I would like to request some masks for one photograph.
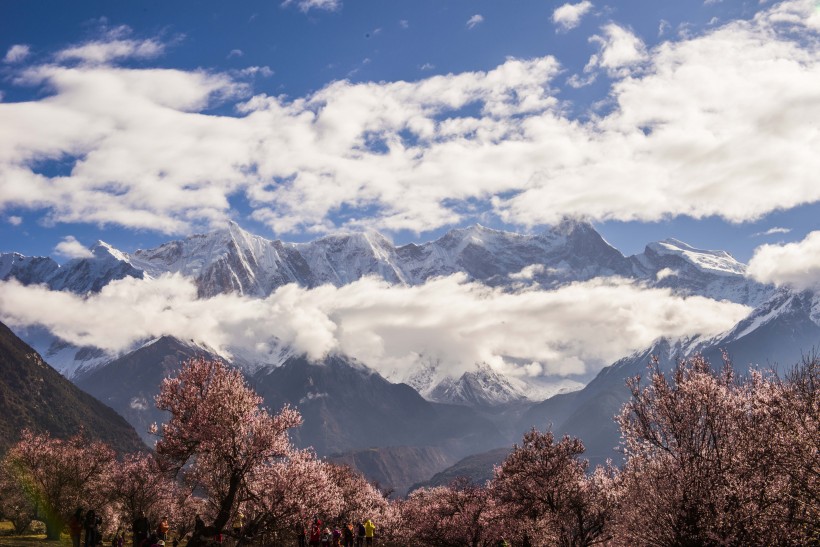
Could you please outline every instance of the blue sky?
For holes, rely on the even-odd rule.
[[[785,2],[781,11],[799,22],[774,20],[781,3],[750,1],[669,1],[573,2],[537,1],[297,1],[289,2],[4,2],[0,10],[0,55],[7,56],[0,69],[0,118],[8,128],[3,159],[5,186],[0,187],[0,250],[47,255],[68,235],[87,245],[101,238],[128,252],[212,227],[231,217],[253,233],[290,240],[306,240],[337,229],[375,228],[402,242],[432,239],[450,228],[476,223],[508,229],[534,232],[563,214],[588,216],[610,242],[627,254],[639,252],[647,242],[672,236],[700,247],[726,249],[745,262],[762,243],[799,241],[818,226],[818,195],[806,195],[813,166],[799,164],[811,142],[788,143],[782,160],[796,164],[778,180],[754,180],[753,171],[784,171],[777,165],[754,166],[755,150],[733,150],[748,127],[731,128],[697,155],[721,155],[729,171],[748,159],[748,169],[732,179],[736,187],[715,190],[730,176],[722,172],[706,183],[702,194],[738,208],[728,213],[696,194],[700,167],[677,177],[680,167],[668,159],[675,147],[623,152],[631,137],[614,139],[589,152],[583,148],[615,131],[620,137],[640,114],[635,104],[619,105],[617,98],[651,99],[670,112],[710,112],[716,108],[706,90],[687,97],[684,78],[663,73],[670,65],[704,71],[703,87],[726,85],[722,93],[743,93],[749,108],[771,109],[779,90],[743,88],[743,70],[721,83],[721,62],[705,42],[738,43],[738,63],[802,61],[814,54],[815,26],[798,21],[811,13],[812,2]],[[197,96],[170,107],[183,123],[137,128],[141,139],[167,135],[169,144],[145,152],[155,159],[174,144],[179,127],[181,149],[131,181],[116,181],[117,169],[110,168],[139,120],[87,107],[96,99],[83,91],[96,78],[118,78],[120,69],[128,69],[125,87],[98,88],[104,101],[120,93],[110,108],[128,109],[146,96],[173,95],[190,87]],[[236,129],[243,149],[228,152],[219,166],[219,145],[196,152],[226,171],[215,184],[206,169],[181,169],[169,183],[207,191],[188,197],[170,197],[158,205],[144,205],[138,187],[149,177],[155,185],[196,145],[232,120],[270,113],[270,106],[247,106],[253,97],[276,98],[291,113],[262,120],[260,127]],[[450,74],[407,112],[384,111],[377,118],[351,111],[352,141],[338,119],[306,138],[298,124],[280,133],[278,123],[291,124],[299,114],[328,112],[337,100],[341,111],[357,100],[401,102],[421,92],[422,83]],[[529,148],[519,154],[535,165],[520,167],[515,158],[475,183],[475,172],[455,170],[459,161],[476,166],[473,154],[508,157],[504,144],[521,138],[521,122],[536,122],[546,113],[550,119],[544,133],[555,133],[576,122],[584,127],[553,138],[525,135]],[[411,124],[464,119],[492,123],[499,134],[484,141],[467,131],[453,138],[415,134]],[[731,115],[688,128],[685,116],[672,115],[657,126],[714,135],[738,120]],[[784,47],[745,59],[742,48],[771,32]],[[542,144],[543,155],[593,155],[570,166],[534,158]],[[668,189],[695,182],[692,190],[666,198],[663,185],[641,194],[654,185],[653,176],[669,177]],[[93,156],[99,162],[90,176],[75,176],[76,160]],[[284,156],[306,155],[290,164],[259,167],[285,146]],[[113,57],[90,58],[89,45],[101,50],[118,45],[125,51]],[[475,95],[441,106],[435,96],[449,92]],[[48,179],[27,190],[28,176],[9,174],[11,167]],[[20,153],[18,139],[36,125],[41,131]],[[395,162],[382,154],[392,138],[402,143]],[[160,67],[182,75],[173,82],[151,76]],[[56,96],[64,116],[49,120],[48,103]],[[269,140],[259,158],[248,152],[256,138]],[[60,83],[60,69],[90,83]],[[679,48],[678,57],[664,66],[665,45]],[[417,83],[415,91],[389,89],[391,82]],[[608,208],[611,194],[638,196]],[[619,174],[608,181],[607,153],[616,154],[611,165]],[[365,156],[345,165],[358,146],[363,142]],[[457,81],[467,72],[483,75],[471,84]],[[652,154],[652,168],[644,172],[640,154]],[[791,135],[801,135],[805,124],[792,120]],[[567,198],[567,189],[583,186],[574,177],[592,182]],[[312,159],[314,148],[328,148],[327,157]],[[109,124],[123,126],[115,145]],[[339,139],[322,141],[323,132],[339,131]],[[613,124],[588,125],[615,113]],[[428,173],[431,187],[413,192]],[[88,141],[84,143],[83,126],[95,123]],[[501,80],[520,78],[507,84],[490,81],[493,70]],[[798,82],[812,73],[787,72]],[[198,122],[214,122],[214,128],[198,130]],[[766,74],[749,74],[750,87]],[[753,144],[768,149],[769,135]],[[400,172],[393,181],[384,181],[384,173]],[[401,155],[425,155],[421,163]],[[527,93],[539,104],[523,104]],[[782,187],[767,198],[765,188]],[[256,178],[251,189],[241,177]],[[527,66],[511,68],[512,58]]]

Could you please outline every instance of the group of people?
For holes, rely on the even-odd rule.
[[[100,528],[102,520],[93,509],[85,513],[82,508],[78,507],[68,522],[69,532],[72,542],[73,547],[80,547],[83,531],[85,534],[84,547],[95,547],[100,543],[101,535]]]
[[[372,546],[374,541],[376,526],[370,518],[356,523],[348,522],[341,526],[337,525],[332,528],[324,525],[318,517],[314,517],[309,530],[303,525],[298,531],[298,539],[299,547],[345,547],[354,547]]]
[[[152,527],[144,511],[142,511],[138,517],[132,522],[132,531],[133,547],[164,547],[169,537],[170,527],[168,517],[164,515],[156,527]],[[179,542],[177,538],[174,538],[172,543],[173,547],[177,547]]]
[[[85,513],[82,508],[77,508],[75,512],[69,520],[68,524],[69,532],[73,547],[97,547],[103,544],[102,531],[101,532],[102,518],[94,509],[90,509]],[[111,547],[124,547],[125,532],[119,527],[111,540]]]
[[[310,526],[300,526],[297,531],[299,547],[370,547],[374,545],[376,526],[370,518],[355,523],[350,521],[343,525],[325,525],[318,517],[314,517]],[[176,547],[180,544],[177,538],[169,541],[170,527],[168,517],[164,516],[156,526],[152,526],[144,511],[131,524],[133,547]],[[69,521],[68,525],[73,547],[97,547],[103,544],[101,530],[102,518],[92,509],[85,512],[79,507]],[[124,547],[125,534],[120,527],[111,540],[111,547]],[[234,532],[238,536],[244,525],[244,515],[238,512],[233,523]],[[204,523],[197,514],[195,529],[204,528]]]
[[[103,544],[101,527],[103,518],[93,509],[84,512],[82,508],[78,508],[68,522],[69,533],[73,547],[97,547]],[[167,516],[163,518],[153,531],[144,512],[132,522],[132,529],[133,547],[164,547],[170,530]],[[124,547],[125,533],[120,527],[111,539],[111,547]],[[175,539],[172,545],[176,547],[179,541]]]
[[[83,509],[78,507],[68,522],[69,533],[73,547],[80,547],[81,543],[85,547],[96,547],[102,544],[102,535],[101,531],[102,519],[93,508],[84,513]],[[115,547],[122,547],[122,542],[125,535],[119,529],[113,540],[112,545]]]

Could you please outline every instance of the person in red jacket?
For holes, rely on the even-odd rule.
[[[83,512],[81,508],[77,508],[75,512],[70,519],[68,525],[71,539],[73,547],[80,547],[80,542],[81,534],[83,527]]]
[[[168,540],[168,533],[170,529],[168,518],[167,516],[163,516],[157,528],[157,534],[160,540]]]
[[[313,523],[311,528],[309,542],[310,546],[320,546],[322,537],[322,524],[318,517],[314,517]]]

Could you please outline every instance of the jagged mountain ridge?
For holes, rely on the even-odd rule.
[[[127,277],[144,278],[144,272],[132,265],[127,254],[121,252],[100,240],[89,249],[91,256],[86,258],[77,258],[70,260],[62,266],[49,257],[26,257],[18,253],[0,253],[0,280],[15,279],[24,284],[44,284],[53,290],[61,290],[81,294],[98,291],[112,281]]]
[[[754,305],[764,301],[772,289],[744,278],[745,266],[723,251],[699,250],[673,239],[648,244],[643,254],[626,257],[605,241],[589,223],[567,220],[541,233],[529,235],[490,229],[479,225],[453,230],[436,240],[420,244],[412,243],[397,247],[376,231],[329,235],[307,243],[288,243],[253,235],[232,222],[224,229],[189,237],[127,255],[100,241],[90,249],[91,257],[71,260],[62,267],[48,257],[25,257],[17,253],[0,254],[0,279],[16,278],[24,284],[45,283],[51,288],[79,293],[97,290],[112,280],[127,277],[157,277],[166,273],[179,273],[196,280],[201,297],[233,292],[253,296],[266,296],[284,284],[295,283],[308,288],[324,284],[344,285],[373,274],[390,283],[417,285],[435,277],[464,273],[471,279],[500,287],[535,282],[547,287],[563,283],[615,275],[643,280],[651,285],[669,287],[686,294],[699,294]]]
[[[540,401],[559,393],[580,389],[584,385],[572,380],[568,380],[554,382],[547,386],[543,386],[534,381],[528,381],[503,375],[485,363],[478,363],[472,370],[468,370],[456,378],[447,376],[439,381],[435,364],[427,364],[408,376],[408,383],[429,400],[482,408],[494,407],[530,401]]]
[[[273,241],[248,233],[232,222],[226,229],[165,244],[155,249],[138,251],[128,258],[130,264],[153,277],[169,272],[177,272],[195,279],[201,296],[233,292],[254,296],[266,296],[284,284],[293,283],[310,288],[324,284],[345,285],[367,276],[377,276],[392,284],[418,285],[432,278],[463,272],[470,278],[494,285],[510,284],[515,280],[509,276],[535,264],[548,266],[534,273],[536,281],[547,284],[581,280],[603,275],[629,275],[631,270],[627,260],[616,250],[610,246],[587,224],[568,221],[541,234],[525,235],[494,230],[478,225],[469,228],[453,230],[436,240],[419,245],[413,243],[397,247],[375,231],[329,235],[307,243],[287,243],[277,240]]]
[[[643,253],[629,257],[636,278],[652,280],[652,286],[672,289],[678,294],[698,295],[720,300],[727,300],[752,306],[760,305],[773,293],[772,287],[753,282],[745,277],[746,265],[735,260],[728,252],[696,249],[685,243],[672,238],[648,244]]]

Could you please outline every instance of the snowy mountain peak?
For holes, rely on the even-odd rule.
[[[521,234],[488,228],[479,224],[475,224],[464,228],[453,229],[434,242],[424,244],[423,247],[434,246],[448,253],[453,257],[457,256],[465,252],[465,249],[471,246],[483,248],[491,252],[495,252],[510,247],[516,243],[531,238]]]
[[[111,259],[122,262],[131,263],[128,255],[122,252],[111,245],[101,240],[99,240],[89,249],[94,257],[95,258],[105,260],[111,260]]]
[[[589,233],[593,232],[597,233],[593,226],[587,221],[569,217],[566,217],[557,224],[548,229],[548,233],[552,233],[567,236],[576,232]]]
[[[708,250],[698,249],[674,238],[670,238],[647,245],[647,254],[651,252],[661,256],[677,256],[704,271],[720,275],[744,275],[746,266],[735,259],[728,252],[720,250]]]

